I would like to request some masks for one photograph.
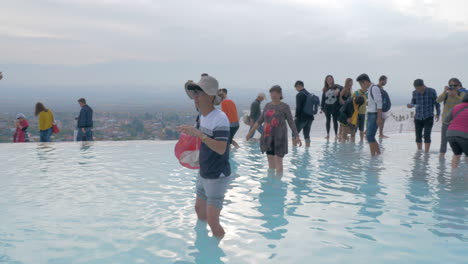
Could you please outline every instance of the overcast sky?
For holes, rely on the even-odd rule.
[[[355,77],[365,71],[375,80],[383,73],[389,77],[388,87],[393,94],[411,94],[413,79],[424,78],[427,84],[440,91],[450,77],[457,77],[468,83],[467,69],[468,57],[468,1],[464,0],[197,0],[190,1],[116,0],[7,0],[0,3],[0,69],[5,75],[0,85],[5,87],[19,85],[33,87],[42,85],[61,86],[66,91],[68,85],[117,85],[123,89],[129,85],[153,86],[171,91],[189,79],[198,80],[201,72],[207,72],[216,77],[222,86],[238,91],[254,91],[265,90],[275,83],[292,90],[294,81],[302,79],[310,90],[317,91],[322,87],[325,75],[332,74],[341,85],[346,77]]]

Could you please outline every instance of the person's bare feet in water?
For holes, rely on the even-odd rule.
[[[389,138],[389,137],[383,134],[380,134],[379,137],[382,138]]]

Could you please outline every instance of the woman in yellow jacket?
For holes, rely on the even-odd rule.
[[[38,116],[38,122],[40,133],[40,142],[51,142],[50,138],[52,134],[52,128],[54,121],[54,116],[51,110],[46,108],[45,107],[40,101],[36,105],[35,112],[35,116]]]

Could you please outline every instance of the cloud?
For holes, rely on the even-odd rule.
[[[446,82],[447,76],[462,75],[463,62],[468,56],[465,48],[468,41],[468,16],[463,15],[468,3],[455,0],[438,1],[420,0],[243,0],[158,1],[142,0],[47,0],[36,1],[17,0],[3,3],[0,16],[0,47],[3,65],[15,63],[65,65],[58,80],[49,68],[39,71],[43,77],[28,78],[28,70],[16,76],[16,81],[23,83],[31,79],[47,83],[72,81],[84,83],[110,84],[125,72],[125,79],[118,82],[141,84],[178,83],[197,76],[204,70],[214,74],[228,84],[244,87],[266,87],[274,83],[287,83],[302,79],[309,83],[321,83],[326,74],[333,73],[338,80],[364,72],[377,76],[384,73],[390,76],[399,76],[395,86],[403,87],[416,75],[429,78],[438,83]],[[72,80],[78,65],[78,71],[87,76],[86,80]],[[13,67],[20,72],[22,67]]]

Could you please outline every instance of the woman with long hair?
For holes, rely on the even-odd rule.
[[[444,106],[442,114],[441,140],[440,152],[439,156],[442,160],[444,158],[447,151],[447,132],[449,124],[446,120],[448,115],[450,114],[455,106],[461,103],[464,97],[465,93],[461,92],[460,90],[463,86],[459,79],[455,78],[451,78],[448,82],[448,86],[445,86],[444,91],[438,96],[437,101],[439,103],[443,103]]]
[[[340,85],[335,84],[334,79],[332,75],[327,75],[324,81],[324,85],[323,89],[321,105],[321,113],[324,112],[326,116],[326,122],[327,140],[330,136],[330,126],[331,120],[333,117],[333,122],[335,134],[335,138],[338,133],[338,119],[340,107],[340,103],[339,99],[342,88]]]
[[[347,78],[345,81],[345,83],[344,87],[340,93],[340,104],[343,105],[346,103],[347,99],[351,97],[352,93],[353,80],[351,78]]]
[[[276,169],[277,174],[281,175],[283,171],[283,158],[288,152],[288,135],[286,122],[287,122],[294,136],[293,139],[293,143],[302,146],[289,105],[282,102],[282,89],[278,84],[270,88],[271,102],[266,104],[262,114],[246,136],[246,140],[249,140],[256,129],[264,123],[263,133],[260,140],[260,145],[262,153],[266,153],[270,169]]]
[[[51,140],[50,138],[52,134],[52,129],[54,121],[54,116],[51,110],[46,108],[43,103],[39,102],[38,102],[35,107],[35,114],[38,118],[38,123],[40,134],[40,142],[50,142]]]

